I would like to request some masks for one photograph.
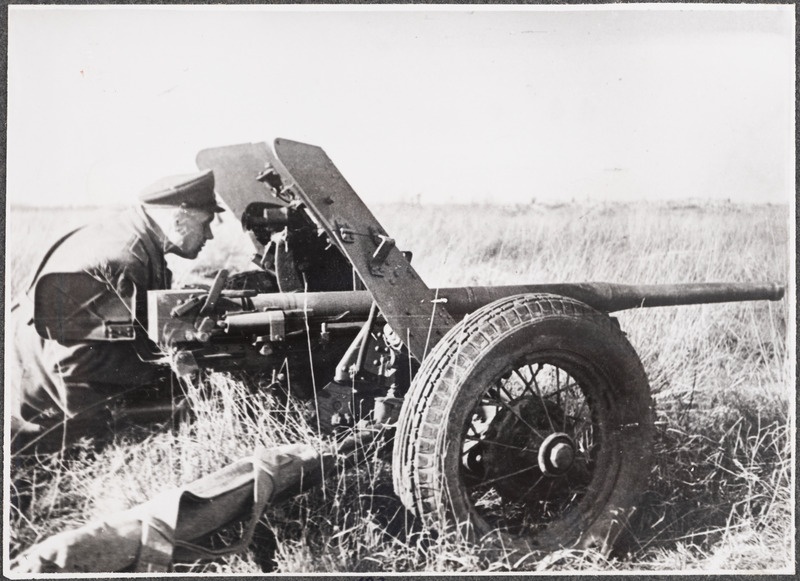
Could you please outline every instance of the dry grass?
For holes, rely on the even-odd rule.
[[[549,555],[533,565],[538,571],[787,571],[793,568],[793,357],[788,345],[789,300],[778,303],[751,303],[652,309],[618,314],[621,324],[645,363],[657,404],[656,461],[642,507],[625,546],[609,560],[592,553],[566,551]],[[778,206],[569,205],[560,207],[377,207],[375,213],[402,248],[413,249],[415,267],[430,285],[453,286],[592,280],[633,283],[770,280],[786,283],[789,276],[789,208]],[[206,379],[213,393],[198,388],[191,393],[198,421],[150,434],[125,434],[98,454],[87,449],[25,471],[34,481],[35,498],[28,512],[11,514],[9,543],[12,553],[50,534],[145,500],[161,489],[189,481],[246,454],[259,444],[269,445],[310,438],[298,412],[227,377],[217,374]],[[324,486],[267,511],[250,552],[188,568],[207,573],[431,571],[450,572],[505,570],[514,563],[484,560],[473,548],[422,531],[393,494],[386,460],[368,453],[358,470],[337,470]],[[8,215],[7,285],[18,291],[37,253],[47,246],[39,232],[56,232],[86,215],[11,210]],[[197,263],[177,260],[173,266],[178,282],[188,282],[220,267],[243,268],[250,252],[236,225],[228,223]]]

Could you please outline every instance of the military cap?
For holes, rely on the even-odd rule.
[[[139,195],[139,201],[144,204],[158,206],[182,206],[207,210],[215,212],[221,212],[225,209],[218,205],[214,193],[214,176],[212,170],[206,170],[197,173],[176,175],[163,178],[144,189]]]

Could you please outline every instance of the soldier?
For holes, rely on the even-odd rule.
[[[224,211],[215,201],[213,172],[209,170],[195,174],[175,176],[160,180],[142,192],[136,205],[112,219],[89,224],[64,236],[49,249],[35,273],[33,281],[22,299],[12,307],[9,339],[13,342],[7,398],[10,405],[12,451],[33,450],[50,451],[85,435],[109,434],[121,406],[134,407],[144,399],[174,391],[170,369],[141,356],[158,350],[145,334],[147,290],[169,289],[172,278],[164,257],[170,253],[189,259],[196,258],[206,241],[213,238],[210,224],[217,212]],[[103,292],[131,301],[135,293],[135,339],[131,341],[62,341],[41,338],[34,327],[33,291],[43,275],[54,273],[86,273],[103,282]]]

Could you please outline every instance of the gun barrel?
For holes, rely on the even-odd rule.
[[[761,300],[780,300],[784,294],[784,287],[774,283],[705,283],[646,285],[627,285],[598,282],[486,287],[468,287],[440,290],[440,295],[447,298],[449,308],[454,316],[462,316],[466,313],[500,298],[516,294],[533,294],[544,293],[558,295],[578,300],[602,312],[612,312],[636,308]]]
[[[774,283],[705,283],[650,285],[626,285],[598,282],[578,283],[440,288],[437,295],[453,317],[460,318],[498,299],[518,294],[554,294],[579,300],[602,312],[612,312],[636,308],[760,300],[780,300],[784,294],[784,287]],[[257,311],[282,310],[289,316],[307,317],[311,320],[335,320],[344,322],[362,320],[368,315],[372,300],[368,291],[339,291],[331,292],[261,294],[251,298]],[[225,325],[232,331],[239,330],[244,331],[261,324],[263,313],[230,314]]]
[[[766,300],[777,301],[784,297],[784,287],[775,283],[693,283],[689,284],[631,286],[613,285],[609,311],[613,311],[643,307],[675,306],[682,305]]]

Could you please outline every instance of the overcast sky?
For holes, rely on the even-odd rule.
[[[121,203],[159,176],[193,170],[196,151],[207,147],[285,137],[322,146],[365,200],[419,198],[424,202],[640,199],[701,197],[747,201],[788,201],[794,193],[794,6],[626,6],[588,7],[387,9],[375,7],[328,8],[268,7],[9,7],[8,160],[7,200],[13,204],[74,204]]]

